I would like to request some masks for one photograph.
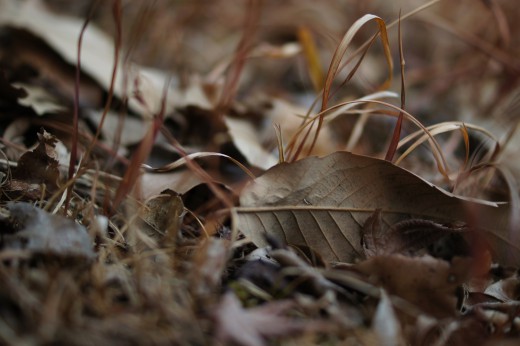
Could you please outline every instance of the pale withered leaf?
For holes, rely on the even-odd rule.
[[[62,216],[49,213],[28,203],[20,202],[10,202],[7,207],[7,211],[0,219],[2,224],[3,242],[3,248],[26,249],[33,253],[38,254],[61,256],[70,256],[83,258],[91,261],[95,256],[92,246],[92,242],[85,228],[73,221]]]

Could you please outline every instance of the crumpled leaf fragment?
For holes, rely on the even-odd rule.
[[[7,206],[7,211],[0,216],[1,232],[2,236],[1,249],[24,249],[36,254],[80,257],[91,261],[95,256],[92,246],[92,242],[87,232],[86,228],[63,216],[51,214],[28,203],[22,202],[9,202]]]
[[[381,292],[381,297],[379,302],[372,322],[372,326],[379,340],[379,345],[391,345],[395,346],[400,345],[406,345],[404,336],[403,335],[400,322],[397,316],[394,308],[388,295],[384,289]]]
[[[239,345],[256,346],[260,346],[265,345],[268,338],[275,337],[289,336],[299,332],[315,330],[319,325],[308,322],[294,320],[280,315],[291,308],[295,304],[291,301],[275,301],[261,306],[248,309],[244,309],[239,300],[234,293],[228,292],[223,297],[214,314],[216,322],[216,339],[226,345],[232,342]]]
[[[493,297],[503,302],[517,301],[520,300],[520,279],[517,277],[511,277],[499,281],[487,287],[484,293]]]
[[[191,280],[192,280],[192,286],[197,294],[198,297],[207,297],[219,289],[226,266],[229,255],[229,250],[230,246],[229,242],[222,239],[214,238],[211,237],[204,240],[201,245],[197,250],[194,256],[194,263]]]
[[[36,148],[23,154],[18,161],[18,166],[12,169],[12,180],[10,180],[6,188],[7,192],[11,195],[22,195],[26,198],[32,200],[37,200],[43,197],[45,193],[53,193],[57,189],[60,176],[59,165],[59,156],[55,149],[58,141],[54,136],[44,130],[38,134],[39,143]]]

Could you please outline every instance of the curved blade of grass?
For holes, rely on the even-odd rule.
[[[279,124],[275,124],[275,129],[277,140],[277,145],[279,156],[279,163],[285,162],[284,149],[283,142],[283,138],[280,125]]]
[[[376,32],[368,42],[368,44],[364,50],[362,52],[357,61],[352,69],[342,82],[336,87],[334,91],[332,91],[329,95],[329,99],[333,97],[337,92],[349,82],[357,71],[368,51],[379,36]],[[345,64],[340,67],[338,71],[344,70],[343,69],[349,64]],[[354,59],[346,59],[350,61]]]
[[[347,143],[346,148],[347,151],[351,151],[356,144],[360,139],[367,121],[373,110],[369,109],[365,110],[358,110],[356,114],[361,114],[361,115],[356,122],[353,128],[350,136]],[[388,91],[380,91],[362,98],[361,100],[365,99],[367,100],[374,99],[393,98],[397,98],[398,94],[394,92]],[[354,107],[356,104],[350,104],[340,108],[331,114],[327,116],[326,121],[330,121],[340,114],[347,114],[349,109]]]
[[[340,115],[347,113],[347,111],[354,108],[358,104],[354,103],[348,103],[346,104],[340,104],[334,107],[331,111],[326,114],[326,119],[323,121],[329,122],[331,121]],[[380,91],[365,96],[358,99],[358,101],[366,101],[383,99],[388,98],[396,98],[399,96],[396,92],[390,91]]]
[[[185,164],[186,162],[187,167],[203,181],[221,202],[229,208],[233,207],[233,203],[225,194],[221,188],[215,183],[213,178],[195,161],[190,159],[188,155],[184,149],[181,145],[173,136],[166,127],[162,126],[161,128],[161,132],[170,143],[177,151],[182,157],[186,159]]]
[[[389,75],[387,79],[382,85],[381,89],[384,89],[390,85],[392,78],[393,61],[391,55],[385,22],[379,17],[371,14],[367,14],[355,22],[349,29],[338,46],[333,56],[327,75],[325,82],[323,95],[322,96],[322,104],[321,111],[325,110],[327,107],[330,90],[334,79],[339,71],[339,66],[342,59],[353,38],[364,25],[371,21],[375,21],[378,25],[385,54],[386,61],[389,68]]]
[[[387,25],[387,30],[393,28],[397,24],[398,24],[400,20],[403,21],[428,8],[444,0],[433,0],[412,10],[404,15],[399,19],[393,21]],[[353,52],[351,57],[344,62],[340,68],[340,70],[350,63],[352,59],[363,52],[367,47],[367,46],[371,44],[373,38],[366,41],[354,52]]]
[[[353,105],[358,104],[365,104],[374,103],[388,107],[397,111],[396,114],[383,114],[389,116],[398,116],[398,112],[402,112],[404,116],[422,130],[418,133],[424,132],[428,137],[431,145],[432,151],[436,161],[438,170],[445,178],[449,180],[447,169],[447,164],[439,144],[424,125],[411,114],[395,105],[378,100],[365,100],[360,99],[356,100],[344,102],[319,113],[308,120],[298,131],[293,138],[298,136],[299,133],[307,126],[314,123],[314,121],[320,117],[324,118],[339,108],[351,104]]]
[[[475,131],[481,133],[493,141],[498,143],[498,139],[490,132],[486,129],[482,127],[470,123],[466,123],[458,121],[451,121],[449,122],[444,122],[428,126],[427,129],[430,131],[432,131],[439,127],[446,128],[445,132],[448,131],[459,129],[462,127],[466,127],[467,129]],[[398,147],[399,148],[411,141],[420,136],[423,131],[416,131],[401,140]]]
[[[381,89],[385,89],[390,85],[392,78],[393,63],[391,55],[386,26],[385,22],[379,17],[371,14],[367,14],[355,22],[346,33],[336,50],[331,61],[325,82],[322,98],[322,104],[321,111],[323,112],[327,107],[329,96],[333,81],[339,72],[339,67],[342,59],[353,38],[362,27],[369,22],[374,21],[378,24],[379,31],[389,71],[388,79],[382,84]],[[314,148],[316,142],[323,123],[323,116],[319,116],[317,128],[312,143],[310,147],[309,152]]]
[[[292,149],[295,147],[297,141],[301,134],[307,127],[315,122],[317,116],[311,117],[309,112],[303,118],[303,123],[291,138],[286,149],[286,156],[291,157],[286,161],[291,162],[296,160],[301,149],[299,148],[295,154],[291,156]],[[342,114],[346,114],[358,104],[354,103],[350,103],[342,103],[330,108],[322,113],[324,114],[324,121],[329,122]],[[390,91],[380,91],[365,96],[357,100],[360,101],[368,101],[373,99],[394,98],[398,97],[397,93]],[[299,147],[303,146],[306,136],[300,142]],[[310,126],[309,128],[306,135],[310,133]],[[315,104],[310,108],[312,109]]]
[[[187,165],[188,160],[192,160],[197,158],[212,157],[222,157],[228,159],[236,165],[243,171],[251,178],[254,179],[256,178],[250,170],[237,160],[232,157],[225,154],[220,153],[216,152],[199,152],[195,153],[189,154],[173,162],[158,168],[154,168],[143,163],[142,167],[151,172],[158,173],[163,173],[172,171],[180,167]]]
[[[126,196],[132,189],[136,182],[140,174],[140,169],[141,165],[148,157],[151,151],[160,127],[162,123],[162,116],[157,116],[143,138],[131,160],[130,164],[126,171],[113,199],[112,210],[116,209]]]
[[[495,142],[499,141],[494,137],[492,133],[481,127],[474,125],[470,124],[466,124],[462,122],[444,122],[438,124],[427,127],[427,129],[431,135],[435,136],[439,134],[449,132],[449,131],[460,130],[464,132],[464,129],[470,129],[483,134],[488,137]],[[403,139],[399,142],[398,147],[399,148],[403,146],[417,137],[422,134],[422,136],[418,139],[395,161],[396,166],[414,150],[420,145],[431,138],[425,134],[421,131],[416,131]],[[469,154],[469,140],[466,135],[463,134],[464,139],[466,148],[466,156],[470,155]]]

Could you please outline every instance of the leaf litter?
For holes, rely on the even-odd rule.
[[[231,6],[223,1],[124,3],[120,1],[5,1],[0,6],[0,157],[1,178],[0,223],[0,344],[119,344],[123,345],[204,344],[265,345],[269,344],[414,345],[516,344],[520,335],[519,286],[518,179],[518,52],[519,27],[513,3],[492,1],[454,3],[434,0],[420,5],[411,0],[362,2],[306,1],[283,4],[272,1],[252,1]],[[393,66],[396,55],[401,60],[399,72]]]

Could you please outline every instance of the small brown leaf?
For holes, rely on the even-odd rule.
[[[144,207],[141,216],[144,222],[150,227],[152,232],[161,235],[161,238],[166,237],[170,239],[175,239],[183,217],[184,207],[182,200],[178,194],[171,190],[165,190],[159,195],[153,197],[146,201],[146,207]]]
[[[34,150],[27,152],[19,159],[17,167],[12,171],[13,179],[25,181],[29,183],[44,183],[52,187],[56,187],[59,176],[59,172],[58,167],[59,163],[55,148],[57,141],[56,137],[43,130],[42,133],[38,133],[39,144]]]
[[[42,184],[47,192],[53,193],[57,189],[60,176],[59,167],[58,155],[55,150],[57,138],[42,129],[42,133],[38,133],[39,144],[34,150],[26,152],[20,157],[17,167],[12,170],[12,179],[6,188],[8,194],[16,196],[22,194],[27,198],[33,200],[42,198]]]

